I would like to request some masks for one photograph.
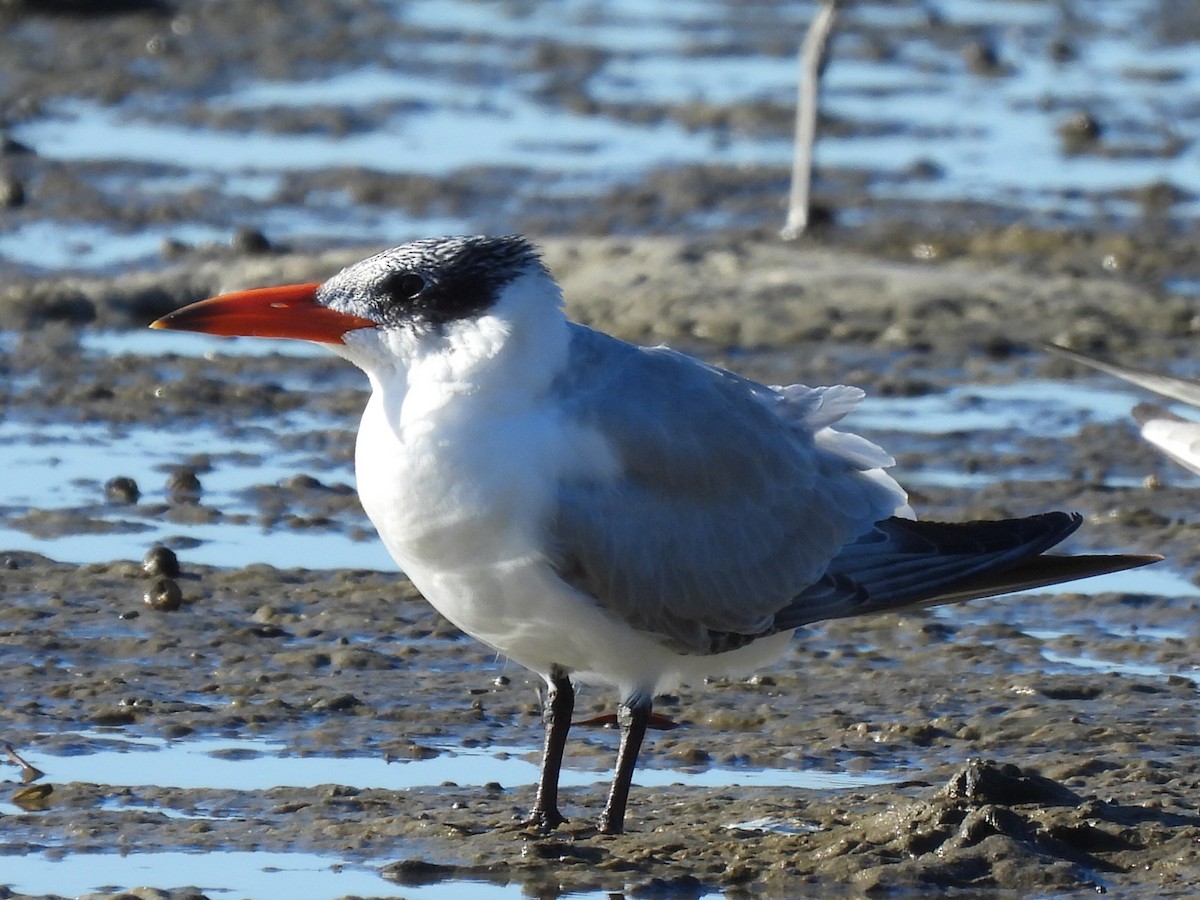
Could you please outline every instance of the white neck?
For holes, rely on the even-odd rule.
[[[421,333],[410,330],[377,331],[363,337],[378,344],[368,352],[349,343],[350,357],[366,371],[376,397],[393,426],[403,430],[419,422],[422,428],[451,416],[474,416],[482,407],[490,418],[541,396],[565,363],[569,340],[569,324],[561,308],[561,294],[553,280],[539,273],[522,276],[509,284],[486,314],[448,324],[438,331]]]
[[[403,329],[371,330],[347,345],[347,356],[364,362],[374,390],[363,416],[356,449],[356,467],[362,504],[394,557],[415,581],[440,567],[455,569],[468,563],[462,557],[464,545],[473,553],[503,559],[530,554],[552,482],[541,476],[558,466],[558,445],[546,439],[548,389],[566,363],[571,329],[560,307],[558,290],[548,278],[524,277],[513,281],[487,313],[425,334]],[[531,471],[539,474],[532,486],[528,483]]]

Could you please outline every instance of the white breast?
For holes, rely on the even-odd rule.
[[[658,693],[709,675],[749,671],[780,654],[787,645],[791,633],[782,633],[720,657],[681,656],[634,629],[561,581],[547,556],[545,518],[551,513],[556,475],[589,459],[598,469],[607,464],[596,436],[559,428],[549,415],[534,414],[486,427],[465,429],[453,439],[448,429],[430,429],[418,434],[398,433],[392,426],[379,393],[367,405],[359,435],[356,464],[361,501],[390,553],[428,601],[455,625],[520,664],[544,676],[555,666],[569,670],[575,679],[613,685],[624,693]]]
[[[553,512],[555,484],[565,469],[587,459],[603,468],[604,452],[593,436],[571,432],[544,411],[535,408],[498,415],[480,408],[474,416],[457,415],[475,403],[455,402],[453,417],[427,416],[415,425],[400,427],[383,394],[375,392],[364,413],[357,446],[356,465],[361,501],[390,553],[427,599],[454,624],[519,662],[544,674],[553,663],[573,668],[590,665],[602,632],[617,626],[592,603],[558,581],[546,550],[548,518]],[[572,648],[565,635],[584,635],[587,647]]]
[[[562,584],[554,573],[548,540],[559,480],[565,477],[615,478],[618,465],[598,434],[564,422],[549,400],[547,389],[566,360],[567,323],[558,308],[521,303],[507,315],[526,317],[519,328],[509,328],[503,301],[495,315],[465,327],[433,348],[390,347],[396,358],[406,358],[406,367],[368,372],[374,389],[362,419],[356,450],[356,471],[361,501],[391,555],[428,600],[454,624],[519,662],[545,674],[552,663],[573,668],[591,666],[600,650],[601,632],[620,628],[594,602]],[[587,646],[572,648],[564,635],[581,633]]]

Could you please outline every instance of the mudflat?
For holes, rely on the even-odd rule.
[[[21,752],[37,756],[53,791],[30,810],[7,807],[9,852],[305,851],[377,868],[402,884],[467,878],[519,883],[530,893],[594,889],[777,894],[944,889],[1187,896],[1197,886],[1196,626],[1194,484],[1140,443],[1126,421],[1106,421],[1048,438],[1034,421],[996,431],[860,427],[895,453],[921,516],[956,520],[1072,507],[1088,518],[1069,550],[1163,552],[1178,584],[1162,593],[1155,568],[1132,574],[1111,591],[997,598],[949,608],[825,624],[806,629],[780,664],[749,679],[692,686],[661,705],[683,728],[653,735],[644,754],[657,786],[635,788],[627,835],[601,838],[587,827],[598,812],[617,735],[602,729],[576,728],[567,765],[597,772],[593,783],[564,790],[569,826],[545,836],[517,828],[533,786],[473,779],[474,753],[496,752],[535,761],[541,730],[536,679],[443,622],[398,573],[337,567],[206,566],[189,562],[188,527],[223,523],[225,512],[205,499],[205,445],[178,463],[199,475],[196,491],[166,489],[178,472],[122,471],[146,496],[97,495],[91,507],[7,509],[11,524],[54,540],[116,528],[114,509],[172,523],[181,573],[174,577],[133,530],[125,560],[68,565],[31,552],[7,552],[0,577],[6,676],[0,683],[0,732]],[[904,264],[834,247],[794,247],[742,235],[701,241],[562,238],[544,241],[547,260],[564,285],[572,315],[635,340],[666,340],[763,381],[856,382],[882,402],[944,395],[967,380],[981,389],[1039,379],[1073,390],[1088,376],[1041,352],[1033,340],[1105,333],[1109,350],[1154,356],[1165,367],[1188,343],[1179,326],[1187,304],[1122,281],[1029,274],[1010,266]],[[346,472],[365,387],[344,362],[320,357],[97,354],[78,349],[79,328],[58,323],[20,333],[7,357],[10,414],[25,421],[138,423],[147,435],[218,419],[226,429],[276,429],[278,442],[312,442],[325,462],[260,488],[247,500],[263,533],[326,534],[332,556],[339,542],[370,539]],[[327,783],[248,790],[183,786],[147,752],[145,784],[115,787],[72,774],[94,753],[140,738],[178,747],[210,737],[264,741],[245,755],[329,757]],[[319,278],[366,250],[239,261],[70,283],[105,322],[125,327],[220,286]],[[419,760],[442,756],[461,767],[461,783],[387,789],[338,783],[338,757]],[[845,776],[834,787],[786,787],[796,771]],[[284,416],[303,407],[330,426],[289,432]],[[581,717],[611,712],[614,697],[585,689]],[[932,468],[976,476],[976,484],[918,477]],[[709,769],[721,786],[669,783],[676,768],[682,781]],[[161,291],[152,309],[129,310],[150,282]],[[780,786],[741,785],[765,774],[780,773]]]
[[[1187,377],[1199,375],[1195,198],[1168,182],[1051,194],[1097,214],[1057,221],[1035,205],[898,195],[895,173],[822,167],[816,188],[821,224],[797,244],[778,240],[787,167],[686,159],[568,190],[581,176],[499,163],[417,171],[353,154],[399,116],[423,125],[445,98],[339,101],[338,73],[444,76],[451,85],[536,81],[539,103],[602,123],[721,134],[725,142],[787,141],[793,113],[788,101],[609,99],[596,87],[607,62],[635,65],[651,50],[592,47],[589,36],[487,35],[398,16],[389,4],[160,2],[85,3],[1,1],[0,216],[33,235],[83,234],[34,265],[7,265],[0,286],[0,453],[10,469],[0,504],[0,736],[44,774],[24,785],[19,766],[4,767],[0,895],[61,895],[71,860],[120,859],[128,869],[84,883],[99,896],[214,897],[256,890],[221,878],[239,855],[373,876],[355,896],[455,895],[484,883],[538,898],[585,891],[646,896],[1019,896],[1193,897],[1200,889],[1197,736],[1197,482],[1140,441],[1125,411],[1139,396],[1041,351],[1046,340]],[[339,359],[230,344],[195,350],[142,330],[157,315],[222,290],[321,278],[396,241],[394,222],[527,233],[541,244],[575,318],[633,341],[668,344],[766,383],[856,384],[869,396],[847,425],[888,448],[922,518],[954,520],[1076,509],[1087,518],[1066,551],[1163,553],[1165,562],[1095,586],[809,627],[779,664],[748,679],[693,685],[659,704],[682,727],[649,738],[622,837],[594,834],[617,734],[579,726],[567,747],[566,826],[549,836],[522,830],[541,736],[537,680],[445,623],[384,560],[370,568],[346,562],[375,539],[355,497],[351,462],[365,379]],[[931,75],[901,51],[910,38],[928,42],[938,77],[954,78],[966,27],[935,16],[904,28],[866,15],[848,27],[853,58]],[[796,35],[779,31],[777,8],[738,3],[717,9],[718,26],[685,35],[678,57],[754,54],[791,63]],[[1101,133],[1083,118],[1066,160],[1170,161],[1187,152],[1171,129],[1116,119]],[[337,148],[341,161],[264,173],[218,156],[271,147]],[[74,116],[130,151],[128,158],[80,153],[53,130]],[[1164,43],[1196,26],[1190,4],[1163,4],[1147,27]],[[887,138],[896,122],[829,120],[827,135]],[[1131,68],[1121,78],[1136,89],[1185,78],[1167,63]],[[972,41],[972,76],[1004,85],[1006,64]],[[173,852],[205,854],[207,873],[134,865]],[[307,102],[237,99],[278,83],[291,84]],[[612,712],[614,696],[585,688],[580,718]],[[1064,61],[1090,49],[1087,29],[1050,50]],[[294,543],[302,568],[255,563]],[[1187,91],[1179,90],[1161,120],[1188,123]],[[899,180],[939,182],[936,166],[916,165]],[[111,248],[149,240],[150,251],[131,260]],[[972,131],[969,123],[915,139],[938,141]],[[1037,4],[993,4],[1019,16]]]

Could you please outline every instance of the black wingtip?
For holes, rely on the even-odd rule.
[[[781,627],[794,627],[823,619],[950,603],[1026,590],[1151,564],[1161,557],[1147,555],[1091,556],[1044,555],[1078,529],[1084,520],[1079,512],[1051,511],[1026,517],[954,523],[945,523],[892,518],[878,523],[872,532],[847,547],[834,560],[824,578],[777,615],[775,623]]]
[[[1155,554],[1086,554],[1082,555],[1041,555],[1030,558],[998,572],[990,572],[957,584],[937,597],[931,598],[922,605],[938,605],[1023,591],[1028,591],[1143,567],[1162,561],[1163,556]]]

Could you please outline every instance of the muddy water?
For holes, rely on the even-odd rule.
[[[72,16],[72,4],[0,3],[4,37],[0,215],[0,469],[0,735],[45,775],[24,796],[17,765],[2,768],[0,884],[18,894],[183,896],[330,897],[821,895],[954,891],[963,896],[1193,896],[1197,890],[1197,482],[1140,443],[1126,416],[1139,394],[1037,352],[1047,338],[1195,377],[1196,289],[1195,12],[1187,2],[858,4],[835,44],[816,192],[834,221],[797,247],[775,241],[786,183],[794,45],[808,12],[785,4],[358,4],[336,13],[324,2],[239,4],[104,3],[108,15]],[[547,838],[514,827],[529,805],[541,731],[535,680],[441,622],[380,551],[354,495],[351,456],[364,385],[359,373],[311,348],[146,332],[151,317],[225,287],[321,278],[379,246],[422,233],[519,230],[539,236],[575,317],[633,340],[670,343],[765,382],[854,383],[872,396],[851,424],[887,447],[924,518],[968,519],[1072,507],[1088,519],[1067,549],[1165,553],[1162,565],[1053,592],[807,629],[781,663],[751,679],[694,685],[661,703],[683,727],[648,740],[624,837],[593,833],[617,739],[609,730],[577,727],[568,752],[563,805],[571,826]],[[158,544],[178,553],[177,594],[141,561]],[[586,691],[580,717],[611,712],[612,696]]]

